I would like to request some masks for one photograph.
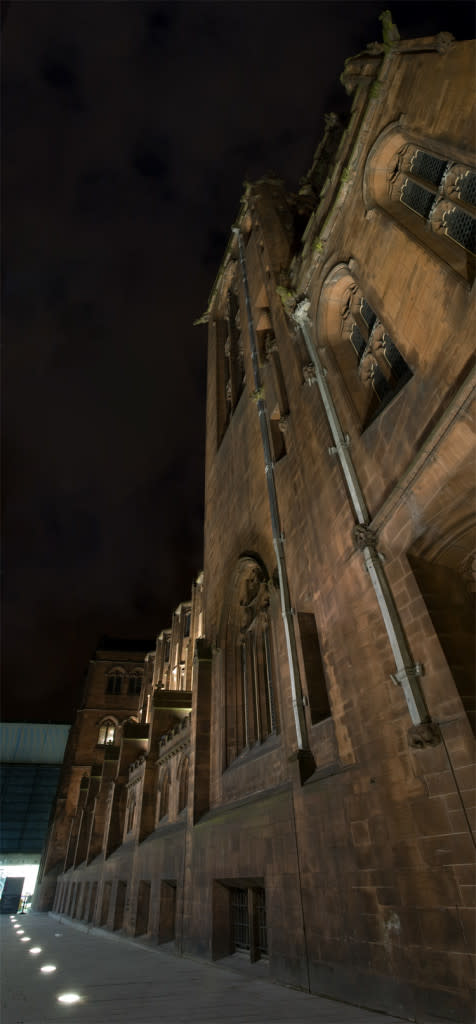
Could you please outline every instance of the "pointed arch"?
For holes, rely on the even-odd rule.
[[[242,752],[263,741],[268,736],[278,730],[271,637],[271,619],[269,611],[269,577],[263,563],[254,555],[244,554],[239,560],[230,581],[222,625],[222,646],[224,653],[223,665],[226,715],[226,760],[228,764]]]

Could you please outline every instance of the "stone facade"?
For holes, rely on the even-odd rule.
[[[354,98],[346,127],[333,118],[297,195],[273,177],[248,186],[205,316],[209,328],[204,573],[144,661],[141,693],[124,700],[104,691],[105,660],[99,654],[74,732],[38,899],[39,905],[99,925],[175,945],[181,953],[218,959],[245,950],[252,961],[267,956],[273,978],[321,994],[418,1019],[425,1015],[471,1021],[474,942],[474,829],[475,825],[473,624],[474,560],[474,245],[476,192],[472,107],[473,43],[456,43],[447,35],[403,42],[387,29],[386,39],[347,63],[342,82]],[[106,718],[114,722],[113,742],[96,738]]]

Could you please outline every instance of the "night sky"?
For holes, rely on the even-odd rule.
[[[274,169],[294,188],[307,169],[323,129],[323,113],[349,108],[339,78],[345,59],[382,36],[378,16],[386,3],[237,3],[47,2],[13,2],[4,6],[3,47],[3,494],[3,542],[5,573],[3,593],[3,720],[70,721],[80,698],[83,672],[101,634],[154,637],[170,620],[174,607],[189,596],[192,579],[202,568],[203,474],[206,352],[206,329],[192,324],[204,312],[245,181]],[[393,16],[404,38],[450,30],[460,39],[474,35],[473,3],[393,3]]]

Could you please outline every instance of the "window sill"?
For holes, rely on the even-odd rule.
[[[254,761],[280,747],[280,733],[275,733],[268,736],[262,741],[255,743],[252,747],[246,748],[239,753],[236,757],[224,770],[223,775],[227,774],[232,771],[239,768],[244,765]]]
[[[357,763],[343,765],[339,762],[333,762],[333,763],[317,769],[304,783],[304,787],[315,784],[337,775],[341,775],[351,770],[353,770],[359,767]]]

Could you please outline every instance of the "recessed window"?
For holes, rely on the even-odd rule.
[[[268,943],[265,889],[254,885],[246,888],[242,887],[232,887],[230,893],[232,946],[235,951],[241,951],[249,953],[250,959],[256,962],[260,957],[268,955]]]
[[[230,585],[233,589],[225,640],[224,678],[226,701],[226,735],[227,763],[231,763],[240,753],[265,740],[269,735],[277,732],[278,727],[271,636],[271,622],[269,614],[269,592],[263,568],[252,557],[243,557],[240,561]]]
[[[377,303],[369,299],[345,265],[340,265],[330,276],[323,291],[318,312],[317,332],[320,338],[326,339],[334,354],[362,429],[366,428],[412,377],[412,371],[386,324],[381,320]]]
[[[107,720],[100,725],[98,740],[98,745],[105,745],[114,744],[116,727],[115,723],[111,720]]]
[[[114,669],[107,675],[106,693],[111,694],[121,694],[124,681],[125,683],[125,672],[121,669]]]
[[[250,933],[248,907],[248,890],[234,887],[231,891],[232,924],[233,934],[233,942],[235,950],[250,950]]]
[[[128,692],[129,695],[139,695],[141,692],[143,675],[141,670],[135,670],[129,675]]]
[[[476,170],[463,161],[455,160],[452,155],[432,151],[432,143],[418,145],[410,141],[403,131],[395,128],[383,132],[370,153],[364,177],[366,194],[424,245],[470,281],[474,276],[476,245]]]

